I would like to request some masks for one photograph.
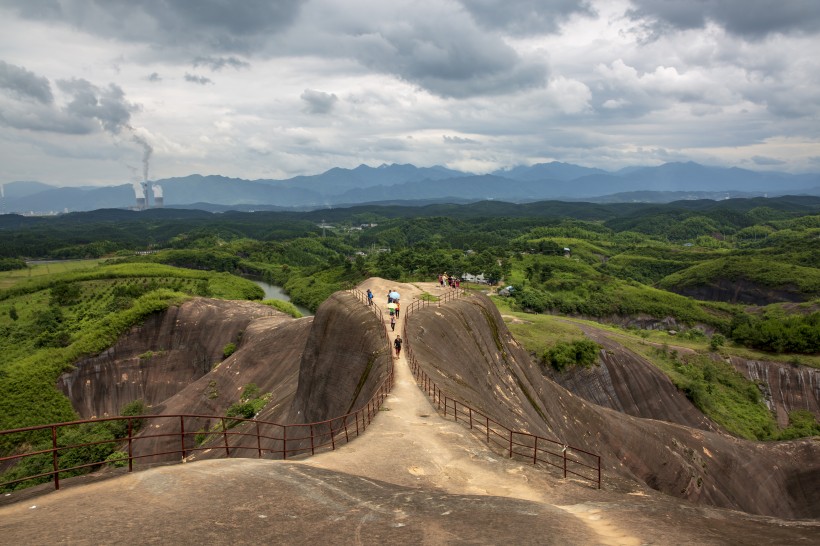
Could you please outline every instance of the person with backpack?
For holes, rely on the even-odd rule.
[[[369,289],[367,289],[367,297],[368,305],[371,306],[373,305],[373,294],[371,290]]]
[[[392,315],[391,316],[390,323],[391,327],[391,331],[395,331],[396,321],[396,317]]]

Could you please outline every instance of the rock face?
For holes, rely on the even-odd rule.
[[[223,360],[223,349],[230,342],[238,343],[240,335],[254,319],[276,315],[286,316],[267,306],[251,302],[197,298],[148,318],[140,325],[134,327],[113,346],[99,355],[76,362],[74,370],[61,376],[57,386],[69,399],[80,416],[86,418],[118,415],[121,408],[128,403],[141,398],[149,407],[163,402],[209,372],[213,366]]]
[[[313,316],[296,320],[267,306],[251,302],[196,299],[150,318],[121,338],[112,348],[99,356],[78,362],[75,370],[60,377],[58,385],[83,417],[118,415],[120,407],[139,398],[145,401],[152,415],[189,415],[224,416],[231,405],[239,402],[244,388],[253,383],[269,400],[256,419],[281,424],[312,423],[339,416],[365,406],[389,372],[392,361],[381,321],[351,294],[340,292],[330,297]],[[147,420],[148,430],[132,445],[133,453],[142,462],[153,463],[180,459],[179,419],[154,418]],[[221,426],[220,420],[186,416],[183,428],[190,433],[182,440],[190,459],[218,457],[225,452],[209,448],[224,440],[220,435],[206,436],[204,443],[193,434]],[[234,450],[281,450],[281,429],[270,426],[270,438],[257,445],[256,438],[238,436],[231,441]],[[223,362],[223,349],[227,343],[240,341],[237,350]],[[302,445],[295,439],[288,444],[289,451]]]
[[[820,442],[809,440],[765,444],[740,440],[727,435],[646,418],[633,417],[590,403],[544,377],[523,349],[515,342],[493,304],[484,296],[477,295],[439,307],[419,310],[407,319],[407,341],[423,367],[444,391],[482,411],[511,428],[528,431],[600,454],[605,472],[643,483],[656,490],[694,502],[759,514],[797,519],[820,517]]]
[[[812,412],[820,420],[820,370],[803,366],[766,361],[748,360],[736,357],[731,357],[731,364],[748,379],[755,382],[760,386],[767,404],[771,410],[775,412],[779,427],[786,427],[789,421],[788,413],[797,410],[806,410]]]
[[[574,367],[560,374],[548,366],[544,371],[548,377],[571,392],[592,403],[633,416],[661,420],[702,430],[717,431],[721,428],[705,416],[675,387],[668,377],[645,359],[603,335],[597,329],[581,326],[585,333],[594,341],[602,346],[597,364],[588,368]]]
[[[294,423],[306,423],[319,421],[349,413],[366,403],[386,376],[393,363],[383,325],[367,307],[363,305],[352,295],[344,292],[338,292],[327,299],[317,311],[300,366],[298,386],[289,422]]]
[[[513,429],[528,431],[601,454],[604,475],[641,483],[664,493],[702,504],[791,519],[820,517],[820,442],[809,440],[765,444],[739,440],[715,430],[714,425],[694,414],[681,397],[634,355],[603,339],[602,367],[595,377],[572,377],[577,389],[587,382],[585,400],[548,379],[512,337],[492,302],[477,294],[466,299],[420,310],[407,319],[406,341],[428,373],[447,392]],[[387,374],[392,361],[379,319],[349,293],[336,293],[311,317],[296,320],[257,303],[196,300],[153,317],[126,335],[104,355],[78,363],[77,370],[61,378],[60,385],[82,415],[104,415],[139,397],[147,400],[154,415],[187,414],[224,415],[250,382],[271,397],[257,419],[279,423],[307,423],[335,417],[364,405]],[[180,459],[178,435],[134,441],[135,456],[168,451],[170,455],[150,458],[148,462]],[[790,408],[817,396],[816,375],[790,374],[760,365],[755,373],[801,383],[806,394],[789,400]],[[190,459],[222,457],[221,438],[198,440],[191,434],[183,440]],[[187,432],[214,430],[214,419],[193,418],[185,424]],[[243,333],[237,352],[215,367],[225,344],[237,339]],[[254,437],[231,442],[234,452],[259,449]],[[262,449],[281,450],[281,441],[273,435],[261,442]],[[150,434],[160,434],[173,425],[151,420]],[[139,357],[149,351],[156,353],[149,359]]]
[[[698,300],[717,301],[765,306],[772,303],[789,302],[802,302],[807,300],[807,295],[800,292],[797,287],[789,286],[783,286],[776,288],[764,286],[741,278],[736,280],[716,279],[708,284],[695,285],[678,287],[673,286],[667,287],[672,291]]]

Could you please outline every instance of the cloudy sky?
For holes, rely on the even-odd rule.
[[[190,0],[0,0],[0,183],[33,179],[56,185],[106,185],[198,173],[247,178],[281,178],[362,164],[412,163],[418,166],[440,165],[476,173],[555,160],[608,169],[691,160],[706,164],[799,172],[820,172],[820,1],[814,0]]]

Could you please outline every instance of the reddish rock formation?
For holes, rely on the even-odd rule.
[[[812,412],[816,418],[820,420],[820,370],[799,365],[766,361],[748,360],[737,357],[731,357],[731,364],[748,379],[755,382],[760,386],[767,404],[776,415],[778,424],[782,428],[788,425],[788,413],[797,410],[806,410]]]
[[[408,342],[424,368],[445,391],[492,416],[509,427],[532,432],[595,452],[602,456],[605,472],[641,482],[659,491],[698,503],[787,518],[815,518],[820,516],[820,444],[815,440],[772,443],[749,442],[718,433],[699,430],[651,419],[633,417],[589,403],[545,378],[523,349],[515,342],[493,304],[485,297],[477,295],[439,307],[423,309],[410,316],[407,325]]]
[[[113,346],[99,355],[76,362],[74,370],[61,376],[56,386],[68,397],[76,412],[84,418],[118,415],[121,408],[128,403],[140,399],[150,406],[161,403],[209,372],[214,365],[222,361],[224,347],[231,342],[237,343],[241,334],[252,320],[273,315],[286,316],[268,306],[246,301],[231,301],[197,298],[147,318],[142,324],[135,326]]]

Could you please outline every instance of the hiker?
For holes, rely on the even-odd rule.
[[[388,291],[387,298],[387,303],[389,304],[393,302],[393,300],[391,296],[390,297],[391,291]]]
[[[395,316],[391,316],[390,324],[391,326],[391,331],[395,331],[396,319],[396,317]]]
[[[399,356],[401,351],[402,341],[402,340],[399,334],[397,336],[394,342],[396,357],[397,359]]]
[[[373,294],[371,290],[369,289],[367,289],[367,297],[368,305],[371,306],[373,305]]]
[[[395,303],[396,307],[395,308],[395,317],[398,318],[399,316],[400,304],[398,300],[396,300]]]

